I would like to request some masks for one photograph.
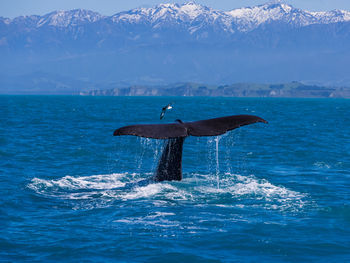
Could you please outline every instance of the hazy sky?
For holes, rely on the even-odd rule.
[[[67,10],[79,8],[87,9],[96,11],[104,15],[112,15],[118,12],[142,6],[150,7],[160,3],[173,2],[181,3],[189,1],[164,0],[0,0],[0,16],[12,18],[18,16],[35,14],[42,15],[55,10]],[[315,11],[320,11],[336,9],[341,9],[350,10],[350,0],[287,0],[286,2],[296,7]],[[228,10],[240,7],[257,5],[269,2],[269,0],[196,0],[197,3],[209,6],[215,9],[224,10]]]

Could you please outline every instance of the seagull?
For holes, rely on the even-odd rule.
[[[165,114],[166,110],[169,110],[173,108],[172,105],[172,103],[169,103],[168,105],[162,108],[162,111],[160,115],[160,119],[164,119],[163,118]]]

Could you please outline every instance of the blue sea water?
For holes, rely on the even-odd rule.
[[[35,261],[40,262],[286,262],[350,262],[350,116],[350,101],[338,99],[196,98],[176,97],[98,97],[60,96],[0,96],[0,261],[11,262]],[[166,182],[137,185],[138,181],[152,176],[164,144],[162,140],[143,139],[131,136],[112,137],[113,130],[124,125],[142,123],[158,123],[161,108],[169,102],[174,102],[174,109],[167,112],[163,122],[171,122],[176,119],[190,121],[237,114],[253,114],[268,120],[269,124],[256,124],[240,128],[218,137],[187,138],[184,145],[183,164],[184,179],[180,182]]]

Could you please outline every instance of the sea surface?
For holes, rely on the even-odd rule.
[[[240,262],[350,262],[350,100],[332,99],[211,98],[175,97],[90,97],[68,96],[0,96],[0,262]],[[137,183],[152,176],[165,141],[130,136],[112,137],[114,130],[125,125],[143,123],[165,123],[180,119],[185,122],[236,114],[253,114],[266,119],[270,124],[259,123],[240,128],[218,137],[190,137],[185,140],[183,159],[183,182]],[[174,108],[167,112],[163,121],[158,120],[161,108],[172,101]]]

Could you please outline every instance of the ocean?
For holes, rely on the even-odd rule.
[[[92,97],[70,96],[0,96],[0,261],[5,262],[256,262],[350,262],[350,100],[336,99],[221,98],[205,97]],[[183,180],[179,182],[166,182],[143,184],[137,183],[152,176],[165,141],[127,136],[113,137],[113,130],[125,125],[144,123],[167,123],[179,119],[185,122],[231,115],[250,114],[265,118],[269,124],[259,123],[243,127],[217,137],[190,137],[185,140],[183,156]],[[168,111],[163,120],[159,120],[161,108],[171,102],[174,108]]]

